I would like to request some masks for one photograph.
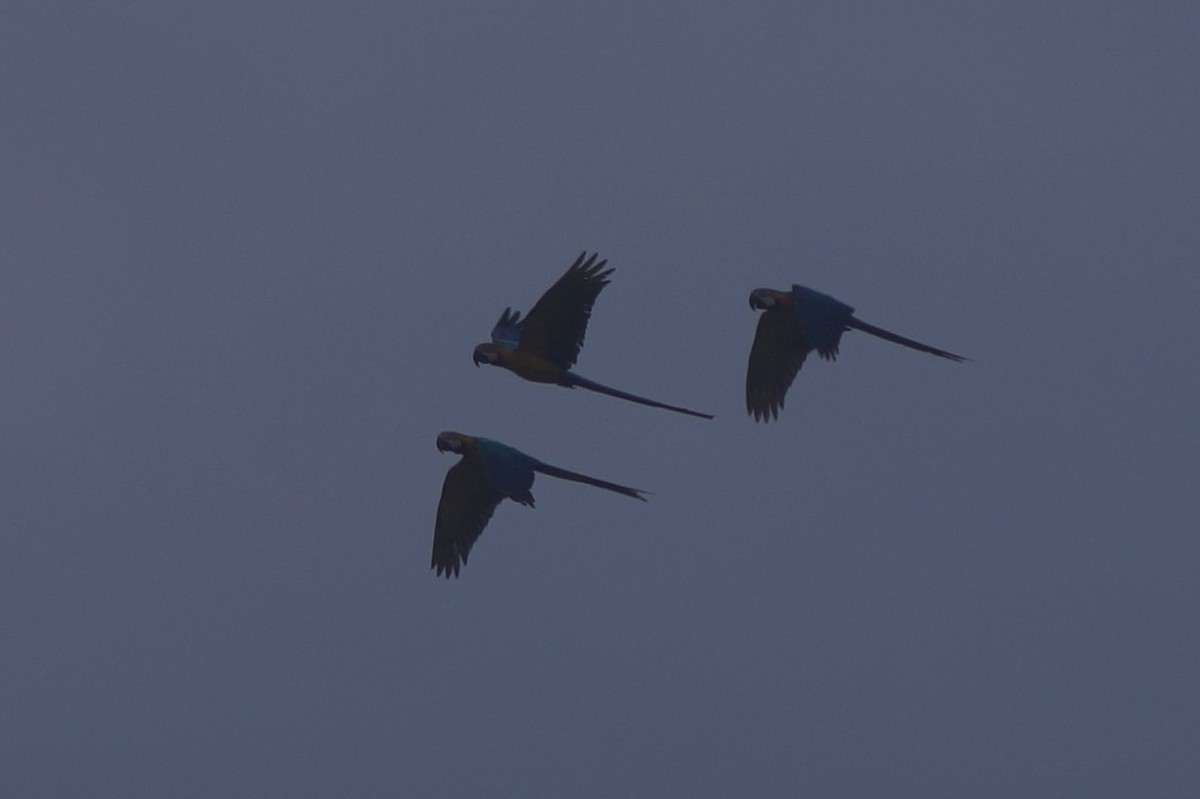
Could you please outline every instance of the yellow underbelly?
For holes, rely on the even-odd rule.
[[[563,373],[561,368],[547,360],[538,356],[514,351],[505,354],[502,365],[524,379],[541,383],[558,383]]]

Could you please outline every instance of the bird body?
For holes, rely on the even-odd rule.
[[[508,370],[522,378],[533,382],[562,385],[565,377],[569,372],[541,355],[516,349],[507,349],[495,347],[496,360],[489,363]],[[490,345],[479,345],[482,347]]]
[[[841,336],[846,330],[850,329],[854,308],[832,296],[795,284],[791,293],[793,300],[793,311],[801,320],[812,347],[824,358],[831,360],[836,359]]]
[[[460,567],[466,563],[470,549],[481,534],[500,502],[507,498],[532,508],[534,500],[531,490],[537,472],[551,476],[595,486],[644,501],[643,491],[578,473],[545,463],[501,442],[447,431],[437,436],[438,451],[459,453],[463,458],[447,472],[436,516],[431,566],[438,576],[458,576]]]
[[[842,335],[849,330],[859,330],[904,346],[958,362],[968,360],[961,356],[920,343],[865,322],[854,316],[854,308],[831,296],[801,285],[793,285],[791,292],[762,288],[752,291],[749,302],[752,309],[765,311],[759,320],[747,370],[746,389],[747,411],[758,421],[769,421],[777,417],[784,404],[786,394],[808,354],[815,350],[823,359],[836,360]]]
[[[486,364],[504,368],[527,380],[573,388],[578,387],[645,405],[710,419],[711,415],[645,398],[600,384],[571,371],[581,350],[593,304],[608,281],[613,269],[605,269],[607,262],[585,252],[581,254],[562,277],[545,292],[525,317],[509,308],[505,309],[492,331],[491,342],[479,344],[472,355],[475,365]]]

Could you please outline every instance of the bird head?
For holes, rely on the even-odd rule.
[[[772,310],[778,303],[777,296],[778,292],[770,289],[762,288],[757,288],[750,293],[749,298],[749,304],[752,310]]]
[[[436,445],[439,452],[447,452],[460,453],[464,451],[467,437],[457,432],[443,431],[437,435]]]
[[[488,343],[484,343],[477,346],[474,351],[472,358],[474,363],[477,367],[482,363],[493,365],[499,362],[500,358],[499,350],[494,344]]]

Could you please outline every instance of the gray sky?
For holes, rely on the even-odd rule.
[[[0,447],[0,790],[3,797],[656,796],[1194,796],[1200,793],[1200,546],[1197,539],[1200,90],[1195,3],[1004,4],[548,4],[287,4],[20,4],[4,12],[0,333],[3,437]],[[712,423],[472,368],[469,355],[507,304],[526,311],[581,250],[598,250],[618,271],[598,301],[578,371],[603,383],[717,414]],[[960,366],[850,332],[837,365],[809,360],[777,425],[754,425],[743,411],[743,378],[755,324],[748,291],[803,282],[851,303],[865,320],[976,359]],[[443,428],[490,436],[564,467],[653,491],[649,504],[543,476],[536,510],[502,504],[458,581],[436,580],[428,566],[434,513],[449,457],[433,447]]]

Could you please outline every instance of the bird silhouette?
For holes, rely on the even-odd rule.
[[[531,490],[536,472],[602,488],[644,501],[644,491],[598,479],[545,463],[498,441],[446,431],[437,436],[438,451],[462,454],[461,460],[449,469],[445,478],[436,517],[431,566],[438,576],[457,577],[461,566],[466,564],[470,550],[486,526],[497,506],[505,498],[532,507],[535,502]]]
[[[712,415],[656,401],[603,385],[571,371],[579,355],[594,302],[614,270],[605,268],[607,260],[597,261],[597,253],[588,257],[584,251],[562,277],[546,291],[524,318],[510,308],[506,308],[491,332],[491,342],[477,345],[473,354],[473,363],[500,366],[527,380],[573,388],[578,387],[641,404],[712,420]]]
[[[765,311],[759,320],[749,359],[746,382],[746,410],[758,421],[769,421],[776,418],[783,407],[786,394],[809,353],[816,350],[823,359],[836,360],[841,337],[847,330],[859,330],[900,345],[958,362],[969,360],[963,357],[896,334],[863,321],[854,316],[854,308],[831,296],[800,285],[793,285],[791,292],[760,288],[750,293],[750,308]]]

